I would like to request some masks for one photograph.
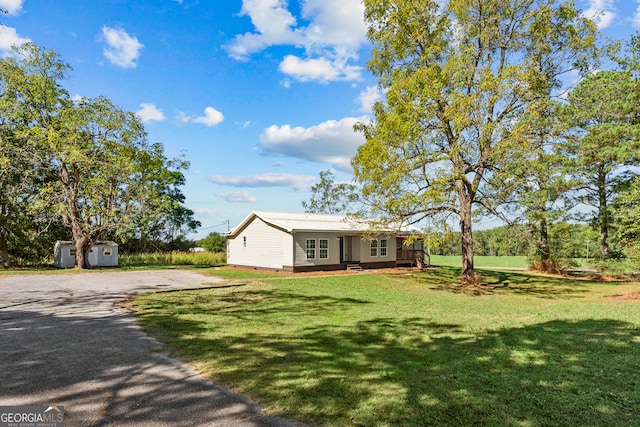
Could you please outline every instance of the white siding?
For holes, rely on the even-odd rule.
[[[256,217],[241,231],[237,234],[235,238],[228,240],[227,264],[238,265],[278,269],[283,268],[284,244],[288,234],[267,224],[260,219]],[[246,247],[243,245],[246,237]]]
[[[308,266],[315,266],[340,264],[340,245],[339,234],[335,233],[324,233],[300,232],[294,234],[295,252],[295,267]],[[306,259],[306,243],[308,239],[316,240],[315,259]],[[324,259],[320,259],[320,240],[325,238],[328,242],[328,258]]]
[[[360,262],[364,263],[375,262],[381,262],[396,261],[396,238],[393,236],[381,235],[376,238],[378,241],[377,256],[373,257],[371,256],[370,245],[371,240],[363,238],[361,241],[360,250]],[[387,239],[387,256],[381,256],[380,254],[380,239]]]
[[[294,243],[292,234],[282,232],[282,267],[294,267],[293,255],[294,257]]]

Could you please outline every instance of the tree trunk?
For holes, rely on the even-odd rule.
[[[548,231],[548,227],[547,223],[546,218],[543,217],[540,222],[539,239],[539,250],[540,258],[542,262],[545,266],[549,264],[550,258],[550,249]]]
[[[90,259],[89,255],[96,241],[100,237],[92,236],[82,236],[82,237],[75,239],[76,255],[76,263],[75,268],[80,269],[92,269],[95,267],[90,263]]]
[[[8,240],[7,231],[5,227],[0,227],[0,268],[7,268],[11,267],[8,250]]]
[[[88,254],[91,244],[90,236],[84,231],[82,226],[77,202],[78,198],[78,185],[80,177],[79,171],[77,165],[73,163],[71,165],[73,173],[73,180],[66,164],[62,160],[60,163],[60,170],[61,174],[60,179],[64,189],[66,197],[66,202],[68,211],[65,223],[70,226],[76,250],[74,268],[79,269],[91,268],[88,258]]]
[[[460,210],[459,214],[460,220],[461,239],[462,259],[462,273],[461,280],[463,285],[472,285],[476,284],[474,269],[473,243],[472,228],[472,200],[470,196],[465,190],[464,182],[459,185]]]
[[[86,238],[75,238],[76,236],[74,235],[75,241],[74,239],[76,251],[75,258],[75,264],[74,268],[79,269],[84,269],[87,261],[87,254],[85,251],[86,242]]]
[[[11,267],[8,250],[8,231],[6,225],[7,222],[6,219],[8,215],[8,208],[6,204],[0,203],[0,215],[2,216],[2,220],[0,224],[0,267],[5,268]]]
[[[609,217],[607,201],[607,194],[605,174],[602,170],[598,174],[598,187],[599,207],[598,218],[599,216],[600,236],[600,253],[601,259],[607,259],[609,252],[608,237],[609,221]]]
[[[559,268],[556,262],[551,259],[551,249],[549,240],[548,225],[547,220],[544,214],[546,214],[546,209],[542,209],[543,215],[539,222],[539,229],[537,231],[538,238],[536,239],[537,243],[536,252],[537,258],[533,262],[532,267],[537,270],[549,273],[559,273]]]
[[[94,266],[90,263],[90,259],[89,254],[91,252],[93,245],[87,245],[86,249],[85,247],[84,263],[83,268],[86,269],[92,269]]]

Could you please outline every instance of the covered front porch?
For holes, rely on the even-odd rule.
[[[423,239],[415,239],[411,244],[406,244],[406,236],[401,236],[396,237],[396,266],[408,266],[422,268],[430,265],[429,254],[424,249]]]

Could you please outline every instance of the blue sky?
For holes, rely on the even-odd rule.
[[[11,46],[28,40],[58,52],[74,70],[65,85],[72,96],[106,96],[124,109],[139,113],[152,142],[163,142],[168,158],[183,155],[191,162],[184,191],[187,206],[194,211],[203,228],[190,238],[201,238],[211,231],[226,231],[226,220],[234,227],[252,210],[302,211],[301,202],[307,200],[321,170],[332,169],[339,182],[351,179],[349,161],[364,138],[351,130],[355,122],[369,116],[371,104],[379,98],[375,80],[365,68],[371,51],[362,17],[363,7],[360,0],[108,0],[0,0],[0,8],[10,12],[0,19],[0,55],[7,55]],[[600,29],[607,37],[624,40],[640,28],[640,0],[577,0],[575,4],[589,16],[598,16]]]

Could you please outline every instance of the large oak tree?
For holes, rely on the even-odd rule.
[[[177,219],[196,225],[192,218],[193,213],[180,204],[185,200],[178,188],[184,183],[183,171],[188,165],[180,159],[168,159],[164,156],[162,143],[149,143],[141,122],[133,113],[123,111],[106,98],[72,100],[62,86],[62,82],[68,75],[70,68],[55,53],[32,44],[26,44],[16,50],[16,56],[0,60],[0,74],[2,78],[2,90],[0,94],[0,112],[6,125],[2,132],[11,134],[11,139],[20,150],[13,150],[14,158],[10,164],[29,164],[38,171],[38,178],[21,191],[28,196],[28,208],[43,219],[54,218],[61,220],[69,230],[76,247],[76,267],[82,268],[90,267],[87,255],[92,246],[106,233],[117,236],[129,234],[134,230],[147,230],[158,224],[166,224]]]
[[[472,216],[474,206],[483,203],[483,190],[489,178],[513,150],[520,151],[529,145],[528,129],[522,118],[534,101],[547,97],[560,85],[560,76],[573,70],[586,71],[595,52],[597,30],[593,22],[582,18],[571,1],[541,0],[448,0],[365,0],[365,18],[369,26],[368,35],[374,46],[368,68],[378,77],[379,87],[386,93],[386,102],[378,102],[374,108],[375,120],[358,126],[367,139],[352,162],[365,199],[372,201],[374,210],[380,216],[416,222],[430,216],[454,213],[459,219],[463,263],[462,283],[474,283]]]

